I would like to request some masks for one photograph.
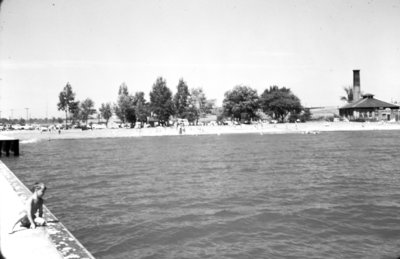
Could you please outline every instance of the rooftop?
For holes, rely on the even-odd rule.
[[[348,109],[367,108],[384,108],[382,109],[388,108],[399,109],[399,106],[389,103],[373,98],[375,96],[372,94],[364,94],[362,99],[360,99],[354,102],[349,103],[338,109]]]

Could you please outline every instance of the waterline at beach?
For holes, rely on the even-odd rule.
[[[337,122],[308,122],[306,123],[262,124],[250,125],[226,126],[190,126],[185,128],[180,135],[180,128],[172,127],[162,127],[135,129],[112,129],[90,130],[83,131],[79,130],[63,130],[60,134],[56,131],[50,132],[28,131],[5,131],[0,134],[2,135],[20,139],[23,143],[27,143],[45,139],[49,140],[56,139],[70,139],[93,138],[133,137],[158,136],[190,135],[229,134],[251,133],[260,134],[298,134],[319,133],[329,131],[354,131],[377,130],[400,130],[400,123],[381,123]]]

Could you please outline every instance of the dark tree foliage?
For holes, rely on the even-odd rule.
[[[117,117],[124,123],[127,121],[127,113],[131,113],[132,112],[133,104],[133,97],[129,95],[128,89],[125,83],[122,83],[119,88],[117,102],[114,107],[114,111]]]
[[[139,103],[146,104],[147,102],[144,96],[144,92],[136,92],[134,96],[133,97],[133,103],[135,106]]]
[[[242,115],[245,114],[251,119],[256,117],[256,113],[259,107],[259,98],[256,90],[246,86],[237,86],[232,90],[225,92],[225,97],[223,101],[223,108],[225,116],[230,117],[237,119],[241,119]]]
[[[96,111],[94,108],[94,102],[90,98],[86,98],[81,104],[81,108],[82,120],[87,123],[88,120],[91,114],[92,116]]]
[[[104,103],[106,104],[103,103],[100,108],[99,110],[101,115],[101,117],[103,117],[106,121],[106,125],[108,125],[109,120],[112,116],[112,111],[111,104],[109,103]]]
[[[147,122],[147,118],[150,114],[148,104],[144,97],[144,93],[142,92],[136,92],[133,98],[133,104],[135,108],[135,110],[136,120],[140,122],[143,127],[143,123]]]
[[[189,107],[185,110],[183,118],[186,118],[190,123],[197,124],[199,117],[199,113],[195,106],[191,105],[189,105]]]
[[[340,101],[345,101],[349,103],[353,101],[354,100],[353,95],[353,88],[352,86],[348,86],[343,88],[346,93],[346,96],[342,96],[340,99],[342,100]]]
[[[280,88],[277,86],[272,86],[264,91],[260,98],[260,104],[264,112],[281,122],[284,122],[285,118],[289,113],[294,114],[299,114],[303,109],[300,102],[299,98],[293,94],[289,88]]]
[[[309,108],[303,108],[303,110],[299,113],[290,113],[289,119],[289,122],[296,122],[300,121],[301,122],[305,122],[311,120],[311,113]]]
[[[176,116],[180,118],[186,118],[187,112],[186,110],[188,109],[190,93],[189,92],[188,87],[186,83],[183,79],[180,79],[177,88],[177,92],[174,97],[175,113]]]
[[[127,86],[125,83],[122,83],[119,88],[118,93],[118,95],[121,95],[128,96],[129,94]]]
[[[310,108],[303,108],[303,111],[301,115],[301,118],[300,118],[302,122],[310,121],[311,119],[312,114],[310,110]]]
[[[131,124],[131,128],[135,126],[136,120],[135,108],[132,104],[132,106],[130,106],[126,109],[125,114],[126,121]]]
[[[159,123],[163,125],[169,121],[170,116],[174,113],[173,109],[172,94],[171,90],[167,87],[166,82],[162,77],[159,77],[153,85],[150,94],[150,102],[151,110],[154,116],[158,119]]]
[[[71,103],[74,102],[75,97],[75,93],[72,90],[72,88],[69,82],[68,82],[59,95],[59,103],[57,104],[58,110],[60,110],[65,111],[66,119],[65,121],[67,126],[68,116],[68,112],[70,109]]]
[[[75,124],[75,122],[80,120],[81,118],[81,108],[80,101],[75,101],[70,103],[69,111],[71,115],[72,120],[72,124]]]

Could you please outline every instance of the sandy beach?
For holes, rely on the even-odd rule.
[[[214,134],[218,135],[227,134],[292,134],[317,134],[329,131],[354,131],[377,130],[400,130],[400,123],[379,123],[335,122],[308,122],[306,123],[265,124],[251,125],[227,126],[189,126],[184,129],[181,135],[199,135]],[[62,130],[60,134],[55,131],[50,132],[28,131],[2,131],[0,135],[19,139],[24,143],[32,141],[32,142],[40,140],[65,139],[98,138],[127,137],[165,136],[180,136],[179,129],[175,127],[157,127],[155,128],[131,129],[117,129],[79,130]]]

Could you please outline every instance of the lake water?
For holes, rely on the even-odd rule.
[[[97,258],[395,258],[400,255],[400,186],[399,131],[370,131],[366,132],[325,132],[318,135],[287,134],[283,135],[225,135],[59,140],[21,144],[21,156],[2,159],[27,186],[38,180],[47,182],[49,189],[45,196],[47,206]]]

